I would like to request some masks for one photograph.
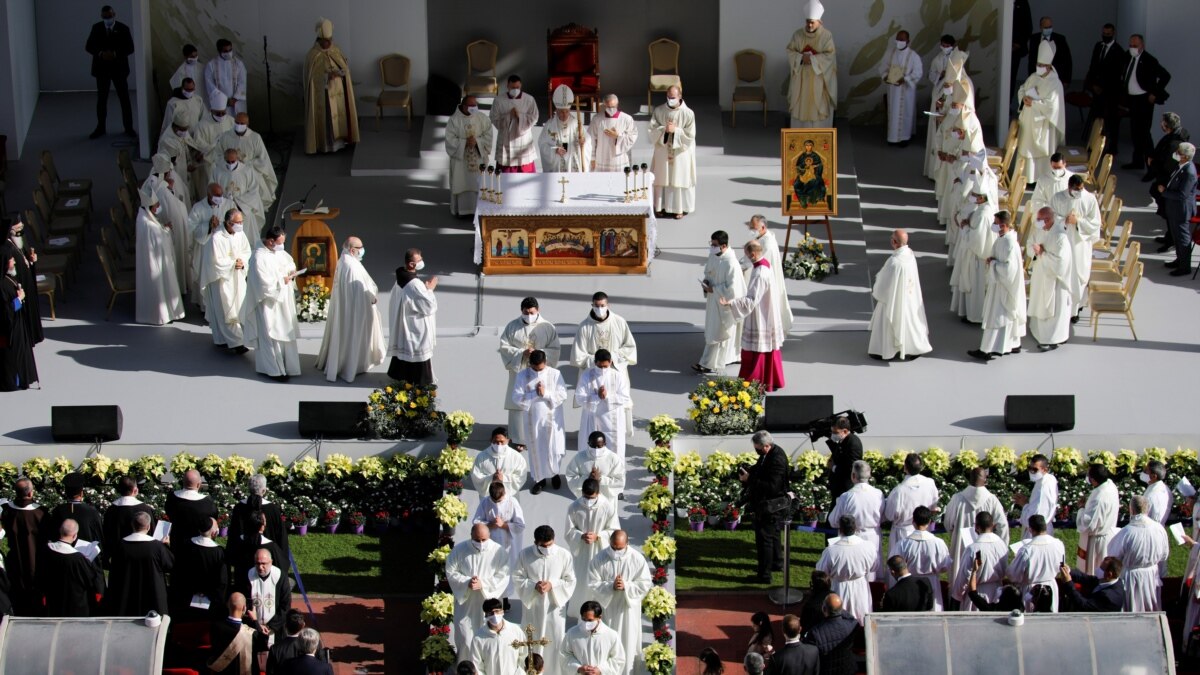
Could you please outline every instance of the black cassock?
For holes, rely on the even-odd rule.
[[[24,242],[24,238],[15,237],[0,225],[0,232],[3,232],[3,239],[0,239],[0,257],[10,255],[14,257],[16,261],[17,279],[25,290],[29,301],[29,311],[22,316],[22,320],[26,325],[32,346],[42,342],[44,338],[37,292],[36,276],[37,272],[36,263],[30,263],[28,258],[29,248]],[[17,226],[17,221],[12,221],[9,228]]]
[[[49,617],[90,617],[98,604],[97,596],[103,596],[105,592],[105,583],[102,571],[97,563],[89,561],[80,552],[65,553],[49,548],[40,556],[38,574],[45,601],[45,615]]]
[[[189,540],[181,540],[180,544],[175,544],[176,564],[171,576],[170,597],[172,616],[179,620],[207,620],[227,616],[226,597],[228,582],[228,566],[224,550],[219,546],[201,546]],[[201,594],[209,598],[210,606],[208,611],[190,606],[195,594]]]
[[[146,512],[151,519],[149,532],[154,532],[156,521],[153,507],[141,502],[136,504],[124,505],[114,504],[107,509],[103,518],[103,537],[101,555],[106,568],[111,568],[111,561],[124,537],[134,533],[134,518],[138,512]]]
[[[145,616],[151,609],[162,615],[168,614],[168,601],[165,575],[172,570],[175,558],[167,547],[157,540],[137,540],[121,539],[113,556],[109,579],[109,591],[106,598],[108,610],[112,616]]]
[[[171,539],[179,541],[186,541],[208,530],[208,518],[215,518],[217,514],[217,509],[211,498],[207,496],[199,500],[190,500],[178,497],[173,491],[167,498],[165,509],[168,519],[172,522]]]
[[[9,543],[9,551],[6,558],[6,566],[11,584],[11,596],[16,613],[36,616],[40,607],[41,594],[37,587],[36,572],[39,560],[44,550],[46,538],[41,531],[41,525],[47,513],[39,505],[34,508],[17,508],[11,503],[0,508],[0,524],[6,532]]]
[[[29,335],[30,328],[24,319],[37,308],[36,286],[24,287],[26,293],[24,301],[18,300],[18,279],[0,273],[0,330],[0,391],[14,391],[29,388],[30,383],[39,381],[33,351],[34,342]],[[8,254],[0,254],[0,261],[7,261]]]
[[[229,550],[227,556],[233,571],[235,586],[230,589],[238,591],[249,596],[249,585],[248,576],[256,566],[255,557],[259,549],[267,549],[271,554],[273,564],[280,568],[285,579],[290,571],[290,566],[285,554],[275,541],[262,541],[264,535],[256,533],[237,543],[230,537]]]
[[[270,503],[263,503],[260,508],[266,519],[265,536],[277,545],[280,551],[285,554],[289,551],[288,536],[288,525],[284,522],[281,508],[278,504]],[[249,516],[255,509],[246,502],[240,502],[234,506],[230,519],[229,536],[230,541],[247,539],[258,530],[257,524],[249,523]],[[282,568],[280,560],[276,559],[275,563]]]
[[[98,542],[100,546],[104,548],[102,517],[96,508],[84,502],[68,502],[59,505],[52,510],[50,516],[50,527],[47,531],[47,535],[52,539],[58,536],[58,530],[64,520],[69,519],[75,520],[79,526],[78,539],[90,542]]]

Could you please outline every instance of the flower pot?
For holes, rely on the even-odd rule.
[[[740,523],[740,519],[733,520],[728,520],[724,521],[725,528],[728,530],[736,530]]]
[[[359,524],[354,526],[354,534],[359,535],[364,534],[365,528],[364,524]]]
[[[670,621],[669,617],[660,617],[652,620],[652,625],[653,631],[657,631],[663,628],[670,627]]]
[[[334,523],[326,526],[329,534],[335,534],[338,528],[338,524]]]
[[[703,519],[698,521],[689,521],[690,529],[695,532],[704,532],[705,522]]]
[[[296,532],[298,536],[306,536],[308,532],[308,524],[299,524],[296,528]]]
[[[223,526],[219,527],[218,534],[219,537],[228,537],[228,526]]]

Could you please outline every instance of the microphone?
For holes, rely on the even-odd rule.
[[[301,204],[306,204],[308,198],[317,185],[317,183],[314,183],[305,194],[303,198],[298,202]]]
[[[279,218],[279,224],[286,229],[286,218],[293,206],[302,206],[306,205],[307,200],[317,185],[315,182],[306,193],[302,199],[292,202],[278,212]]]

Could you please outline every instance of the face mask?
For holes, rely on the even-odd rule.
[[[997,223],[993,223],[991,227],[992,232],[999,234],[1000,230],[1000,225]]]
[[[185,99],[191,99],[194,95],[194,91],[184,90],[183,89],[182,94]]]
[[[187,64],[192,65],[196,63],[197,63],[198,59],[197,57],[187,57],[185,60]]]
[[[1140,54],[1140,49],[1136,47],[1129,47],[1129,53],[1131,58],[1135,58]]]
[[[612,549],[613,556],[618,559],[622,559],[626,555],[628,550],[627,548],[617,549]]]
[[[1029,477],[1032,482],[1036,482],[1040,480],[1042,476],[1041,472],[1031,471],[1027,473],[1029,473]]]
[[[224,113],[219,114],[213,113],[212,118],[214,121],[219,123],[222,122],[225,117]]]
[[[948,112],[948,115],[952,116],[956,116],[961,115],[961,108],[955,108],[951,107]]]
[[[943,87],[943,93],[947,96],[951,95],[953,92],[953,86],[948,85]]]
[[[187,138],[189,133],[188,130],[184,129],[185,130],[176,130],[175,133],[179,138]]]
[[[607,317],[608,313],[608,307],[593,307],[593,312],[597,318],[603,319]]]
[[[539,555],[545,556],[549,554],[550,547],[538,545],[537,544],[536,549]]]
[[[1150,483],[1150,478],[1149,474],[1143,471],[1139,475],[1139,480],[1144,483]]]
[[[510,88],[508,91],[509,96],[513,98],[518,97],[521,93],[521,88]]]
[[[115,18],[113,19],[104,19],[103,22],[106,28],[111,29],[115,24]]]
[[[478,551],[481,551],[483,546],[483,542],[479,541],[472,540],[473,547]]]
[[[365,247],[358,249],[357,254],[357,258],[360,262],[364,259],[365,255]]]
[[[414,267],[415,271],[420,271],[424,269],[425,268],[425,264],[423,260],[421,260],[416,263]]]
[[[6,274],[10,277],[16,277],[17,275],[17,271],[15,267],[8,270],[7,270]]]
[[[538,312],[533,314],[522,314],[522,320],[527,324],[531,324],[535,323],[538,319]]]
[[[218,196],[211,196],[211,202],[213,206],[220,206],[223,202],[223,196],[218,195]]]
[[[506,444],[502,444],[492,443],[490,446],[490,450],[495,453],[501,453],[508,447]]]
[[[907,48],[908,43],[905,41],[901,41],[897,40],[895,43],[897,50],[903,50]]]
[[[490,614],[487,618],[487,622],[490,626],[495,627],[500,626],[503,622],[504,618],[502,614]]]
[[[953,52],[954,48],[953,46],[943,46],[942,49],[944,55],[948,56]]]
[[[1069,190],[1068,192],[1070,197],[1073,199],[1077,199],[1081,196],[1081,192],[1077,190]]]
[[[248,129],[248,125],[235,123],[234,128],[235,132],[239,134],[244,134]]]
[[[471,106],[467,108],[467,112],[469,115],[473,115],[478,113],[479,111],[479,107],[477,106]]]
[[[718,246],[710,246],[710,253],[713,255],[720,255],[721,251],[720,247]]]
[[[276,244],[271,247],[273,251],[278,252],[282,252],[286,249],[284,244]]]
[[[1052,173],[1054,177],[1060,179],[1066,176],[1066,168],[1062,169],[1052,169]]]
[[[585,497],[585,503],[588,508],[592,508],[599,502],[597,497]]]
[[[235,170],[238,166],[238,162],[234,161],[235,162],[227,162],[227,168],[231,171]]]
[[[598,627],[599,621],[592,620],[594,621],[584,621],[583,625],[586,631],[590,633],[596,631]]]
[[[1177,152],[1172,154],[1172,158],[1173,160],[1178,162],[1182,161],[1181,157]]]
[[[240,222],[236,222],[232,224],[234,233],[238,233],[243,232],[244,224]]]
[[[1042,29],[1042,36],[1045,38],[1049,38],[1051,37],[1053,33],[1053,29],[1051,28],[1045,28],[1047,29]]]
[[[232,51],[228,52],[222,52],[219,57],[223,60],[230,61],[233,57],[233,52]]]
[[[618,108],[614,107],[606,107],[605,110],[608,116],[612,117],[616,116],[618,112]]]
[[[679,99],[672,98],[668,98],[667,103],[670,108],[674,108],[678,107],[679,103]]]
[[[157,215],[160,209],[159,205],[154,205],[149,208],[149,212],[153,215]]]

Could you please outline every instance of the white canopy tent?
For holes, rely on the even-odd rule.
[[[148,627],[144,619],[124,617],[68,618],[35,618],[6,616],[0,624],[0,671],[6,675],[47,675],[67,673],[93,673],[97,675],[158,675],[163,671],[163,654],[171,618],[163,616],[159,625]]]

